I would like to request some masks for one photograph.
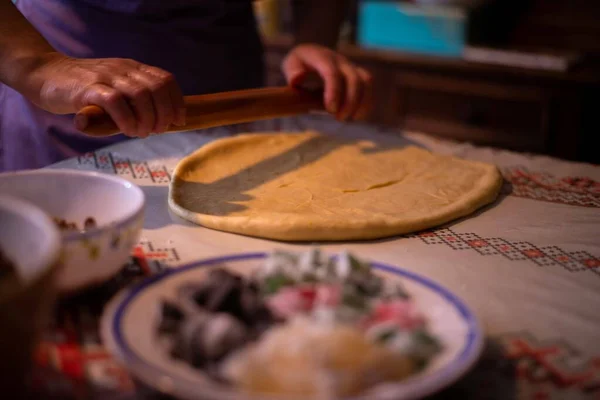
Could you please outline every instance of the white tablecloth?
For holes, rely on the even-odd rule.
[[[386,131],[363,125],[342,125],[325,117],[316,116],[271,121],[210,130],[200,133],[175,133],[122,143],[79,158],[68,160],[50,167],[100,171],[121,176],[141,186],[147,196],[146,221],[142,240],[135,254],[148,261],[147,268],[174,267],[203,258],[248,251],[262,251],[280,247],[298,248],[303,245],[280,243],[214,231],[187,223],[169,213],[167,205],[168,186],[172,171],[179,159],[211,140],[238,132],[259,131],[317,129],[324,132],[372,138],[382,136],[406,144],[418,144],[437,152],[494,163],[500,168],[506,180],[503,192],[497,202],[472,216],[427,232],[379,241],[327,244],[322,246],[331,253],[346,247],[363,257],[401,266],[432,278],[451,289],[468,302],[481,319],[489,339],[484,357],[473,372],[443,395],[456,395],[464,398],[525,399],[567,399],[600,398],[600,167],[438,140],[423,134]]]

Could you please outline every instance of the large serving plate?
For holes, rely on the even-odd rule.
[[[101,331],[104,342],[111,352],[125,364],[134,376],[147,385],[166,394],[183,399],[223,400],[248,398],[231,388],[215,382],[199,371],[182,362],[172,359],[156,334],[161,300],[174,295],[177,287],[183,283],[202,280],[204,275],[212,268],[223,267],[235,272],[246,275],[261,265],[267,255],[263,253],[249,253],[204,260],[151,277],[124,291],[107,306],[102,320]],[[483,336],[478,320],[468,306],[449,290],[427,278],[399,267],[373,262],[376,273],[384,277],[386,284],[401,281],[418,306],[428,318],[431,330],[442,342],[444,350],[425,370],[400,383],[380,385],[355,398],[360,400],[413,399],[429,395],[451,384],[468,371],[478,358],[482,350]],[[273,399],[266,396],[251,399]]]

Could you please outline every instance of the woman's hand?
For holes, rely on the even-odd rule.
[[[289,85],[294,86],[300,86],[310,74],[317,74],[323,81],[325,86],[324,101],[327,111],[334,115],[340,120],[360,120],[366,118],[372,107],[372,78],[369,72],[362,68],[353,64],[342,55],[322,46],[310,44],[302,44],[292,49],[288,54],[283,62],[282,69]]]
[[[54,53],[38,64],[30,72],[27,78],[29,82],[27,97],[40,107],[48,111],[59,114],[75,113],[85,106],[96,105],[104,109],[111,117],[123,133],[129,136],[145,137],[152,133],[163,133],[171,123],[180,126],[185,125],[185,111],[182,93],[172,74],[158,68],[146,65],[127,59],[75,59]]]

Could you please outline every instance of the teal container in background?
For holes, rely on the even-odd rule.
[[[361,47],[395,50],[440,56],[455,57],[461,57],[467,41],[467,12],[461,8],[448,6],[424,6],[391,1],[371,1],[365,0],[360,2],[358,13],[357,42]]]

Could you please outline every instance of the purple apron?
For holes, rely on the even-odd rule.
[[[17,0],[17,5],[23,14],[57,50],[74,57],[96,58],[115,57],[129,58],[164,69],[174,74],[185,94],[199,94],[263,86],[262,45],[256,28],[251,0]],[[39,109],[10,88],[0,83],[0,171],[37,168],[127,139],[124,135],[100,139],[84,136],[73,129],[71,115],[57,116]]]

